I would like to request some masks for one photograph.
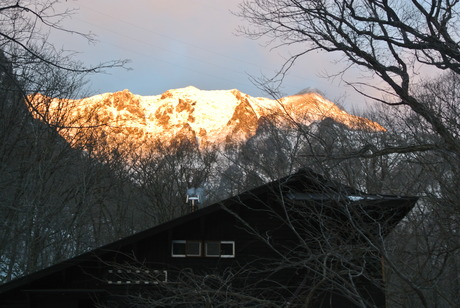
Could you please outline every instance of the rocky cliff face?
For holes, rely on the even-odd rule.
[[[333,103],[314,93],[286,97],[279,100],[252,97],[237,90],[224,90],[210,91],[200,90],[194,87],[168,90],[161,95],[151,96],[141,96],[133,94],[127,90],[114,93],[106,93],[78,100],[50,99],[40,95],[33,96],[32,100],[35,107],[32,112],[35,116],[57,124],[63,137],[74,146],[88,147],[88,139],[97,144],[115,148],[126,147],[140,151],[147,150],[151,143],[159,140],[165,143],[180,140],[187,140],[198,145],[202,148],[212,145],[223,145],[242,142],[253,136],[263,119],[273,118],[281,125],[291,125],[294,120],[306,125],[326,119],[331,119],[352,129],[363,129],[375,131],[383,131],[384,127],[367,119],[348,114]]]

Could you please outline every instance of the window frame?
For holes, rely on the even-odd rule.
[[[171,256],[175,258],[197,257],[216,258],[235,258],[235,241],[226,241],[212,240],[208,241],[192,240],[171,240]],[[208,244],[219,244],[218,248],[219,254],[208,254]],[[187,245],[198,243],[198,254],[194,254],[188,253]],[[231,254],[222,254],[222,245],[231,244]],[[175,248],[174,250],[176,244],[182,244],[185,246],[183,250],[184,250],[184,254],[175,253]]]
[[[171,245],[171,256],[174,257],[186,257],[186,240],[172,240]],[[175,244],[184,244],[184,254],[175,254],[174,250]]]
[[[234,258],[235,256],[235,241],[205,241],[204,249],[205,247],[204,255],[205,257],[218,258]],[[219,246],[219,254],[209,254],[208,251],[208,245],[209,243],[216,244],[216,242]],[[231,244],[232,246],[232,254],[222,254],[222,244]]]
[[[181,258],[188,257],[201,257],[202,255],[202,242],[198,240],[172,240],[171,245],[171,256],[174,257],[183,257]],[[194,243],[198,243],[199,247],[198,248],[198,254],[192,254],[188,253],[187,246],[188,245],[192,244]],[[185,254],[181,254],[175,253],[174,248],[175,244],[184,244],[185,246]]]
[[[217,258],[221,256],[220,251],[221,246],[221,242],[219,241],[205,241],[205,257],[215,257]],[[218,244],[218,254],[208,254],[208,244]]]
[[[232,253],[231,255],[225,254],[227,255],[222,255],[222,252],[220,255],[221,258],[234,258],[235,256],[235,241],[220,241],[220,245],[225,244],[232,244]]]

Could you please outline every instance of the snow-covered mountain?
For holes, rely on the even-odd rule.
[[[45,118],[48,122],[56,124],[64,138],[74,146],[87,146],[89,140],[109,146],[120,145],[128,146],[133,149],[144,150],[152,142],[159,140],[166,143],[179,139],[187,139],[198,144],[202,148],[207,146],[241,142],[253,136],[264,119],[275,119],[284,125],[290,125],[295,121],[306,125],[329,118],[352,129],[362,129],[374,131],[384,131],[383,127],[373,121],[347,113],[317,93],[310,93],[285,97],[279,100],[259,97],[252,97],[235,89],[231,90],[201,90],[191,86],[184,88],[168,90],[162,94],[153,96],[142,96],[133,94],[127,90],[113,93],[106,93],[78,100],[62,99],[51,99],[37,94],[32,100],[34,106],[32,111],[37,118]]]

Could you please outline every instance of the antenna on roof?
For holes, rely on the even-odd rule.
[[[192,212],[196,211],[201,205],[203,201],[204,189],[200,187],[196,188],[188,188],[187,190],[186,203],[190,204],[190,208],[191,212]]]

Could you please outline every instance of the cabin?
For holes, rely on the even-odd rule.
[[[203,208],[198,208],[186,215],[122,239],[34,273],[0,285],[0,307],[80,307],[142,307],[148,302],[150,306],[179,307],[193,307],[212,306],[213,301],[230,306],[268,306],[271,302],[294,308],[300,303],[316,307],[356,307],[363,302],[376,307],[385,307],[385,297],[381,258],[376,247],[415,205],[417,198],[396,196],[366,194],[347,186],[330,181],[308,169],[302,169],[296,173]]]

